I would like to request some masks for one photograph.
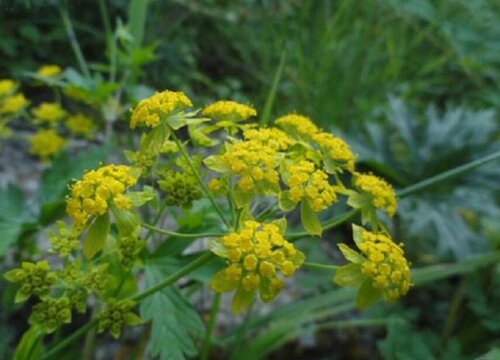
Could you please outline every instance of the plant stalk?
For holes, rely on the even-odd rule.
[[[200,360],[207,360],[210,352],[212,335],[215,328],[217,315],[219,310],[221,295],[221,293],[216,292],[213,301],[206,330],[201,349],[200,356]]]
[[[182,233],[172,231],[156,227],[148,224],[142,223],[141,226],[145,228],[150,230],[151,232],[155,232],[160,233],[165,235],[191,239],[195,238],[210,237],[217,237],[224,236],[224,234],[218,233],[200,233],[196,234]]]

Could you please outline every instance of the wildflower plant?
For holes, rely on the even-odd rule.
[[[160,308],[152,297],[175,303],[193,316],[193,311],[179,293],[162,291],[195,270],[211,262],[217,266],[204,268],[210,277],[209,286],[215,292],[214,310],[222,293],[231,293],[233,313],[237,315],[247,310],[257,297],[265,303],[275,300],[293,276],[305,266],[336,271],[332,279],[337,285],[357,288],[356,304],[362,309],[378,301],[394,302],[408,293],[412,285],[410,263],[405,256],[403,244],[393,240],[383,221],[393,216],[397,208],[397,196],[391,185],[381,177],[356,171],[356,156],[344,140],[317,127],[310,118],[291,113],[276,119],[275,126],[264,127],[253,121],[259,116],[252,106],[229,101],[219,101],[200,110],[193,108],[193,102],[182,92],[162,91],[140,101],[130,113],[129,127],[137,132],[137,147],[124,150],[129,164],[103,164],[71,182],[66,203],[67,222],[60,221],[50,233],[51,252],[61,256],[61,265],[52,267],[44,260],[34,263],[26,262],[5,274],[6,279],[19,285],[15,301],[21,302],[33,297],[37,300],[29,322],[45,333],[52,333],[72,320],[72,314],[86,312],[88,307],[94,307],[88,329],[96,325],[99,333],[108,331],[117,339],[126,326],[140,325],[145,319],[153,321],[153,333],[160,334],[150,310]],[[337,244],[348,264],[324,265],[309,263],[298,239],[325,235],[327,241],[331,236],[329,230],[349,220],[354,221],[360,213],[362,225],[353,224],[353,240],[357,250],[345,244]],[[172,267],[163,281],[149,282],[157,277],[150,265],[154,249],[185,249],[198,239],[207,248],[184,267]],[[216,217],[214,233],[187,233],[159,226],[167,213],[177,220],[197,203],[211,207],[208,215]],[[332,215],[334,206],[340,202],[353,209],[330,221],[324,221],[325,214]],[[288,229],[288,219],[296,218],[298,214],[303,232],[294,232]],[[78,336],[74,335],[48,352],[51,356]],[[149,286],[141,291],[144,271]],[[143,301],[149,305],[141,305],[142,320],[135,307]],[[183,353],[193,354],[193,344],[184,348]]]

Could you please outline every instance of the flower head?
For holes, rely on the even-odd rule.
[[[343,140],[329,133],[321,132],[313,135],[313,140],[319,148],[323,156],[323,158],[327,171],[331,173],[340,171],[345,169],[351,172],[354,172],[355,157],[347,143]]]
[[[282,129],[288,134],[292,137],[298,140],[310,140],[312,136],[318,133],[319,131],[318,127],[314,124],[310,118],[301,115],[295,114],[289,114],[279,118],[275,120],[276,125]]]
[[[363,194],[367,195],[371,204],[374,208],[382,210],[390,216],[393,216],[397,207],[397,199],[393,187],[383,179],[371,174],[363,174],[357,173],[355,175],[354,184]]]
[[[7,79],[0,79],[0,97],[7,95],[13,92],[17,87],[17,82],[13,81],[15,80]]]
[[[60,120],[66,116],[67,112],[57,103],[50,103],[44,102],[34,109],[33,108],[32,112],[38,122],[45,122],[53,126]]]
[[[285,240],[281,234],[279,226],[275,224],[265,224],[250,220],[245,222],[240,232],[231,233],[216,240],[211,244],[212,252],[228,260],[228,266],[213,276],[211,286],[216,292],[227,292],[236,290],[233,300],[232,307],[233,313],[239,313],[250,305],[257,290],[265,303],[273,300],[284,286],[283,280],[278,276],[279,272],[286,277],[290,277],[302,264],[304,260],[304,254],[296,249],[293,244]]]
[[[58,329],[61,325],[71,323],[71,303],[69,297],[64,297],[58,298],[50,297],[37,304],[33,308],[32,313],[29,319],[30,324],[35,324],[40,325],[44,332],[51,333]]]
[[[324,210],[333,204],[336,200],[335,187],[328,182],[328,175],[321,170],[315,168],[314,163],[306,160],[302,160],[293,163],[287,167],[287,176],[284,177],[284,183],[290,188],[286,193],[287,198],[294,203],[302,201],[307,201],[314,212],[319,212]]]
[[[88,117],[82,114],[70,115],[66,120],[66,125],[73,135],[78,136],[83,136],[89,138],[91,137],[94,130],[95,126],[94,122]]]
[[[161,179],[158,183],[160,187],[165,193],[165,201],[168,206],[181,206],[187,208],[191,207],[193,201],[201,198],[202,194],[195,176],[191,173],[183,171],[177,171],[169,170],[162,174],[161,175]]]
[[[41,77],[52,77],[57,75],[61,73],[61,68],[57,65],[43,65],[37,70],[36,75],[40,76]]]
[[[53,129],[49,129],[47,130],[40,130],[34,135],[29,138],[29,142],[31,143],[30,153],[38,156],[44,161],[45,161],[59,152],[66,142],[63,138],[58,135]]]
[[[25,108],[28,104],[28,101],[22,93],[18,93],[7,97],[0,104],[0,114],[14,114],[20,111]]]
[[[344,255],[351,263],[338,269],[334,279],[338,284],[348,286],[356,286],[360,285],[363,289],[359,291],[357,302],[360,307],[368,306],[373,302],[382,297],[387,301],[393,301],[407,294],[411,285],[411,276],[409,266],[404,254],[402,247],[394,242],[388,235],[381,233],[373,233],[357,226],[353,226],[354,232],[354,239],[361,254],[344,245],[339,245],[340,249]]]
[[[191,100],[182,92],[168,91],[158,92],[146,99],[141,100],[132,112],[130,123],[130,127],[134,128],[138,126],[146,126],[152,128],[158,126],[162,117],[171,115],[177,111],[192,106]]]
[[[135,185],[138,180],[133,176],[131,167],[123,165],[106,165],[98,169],[87,172],[82,179],[73,184],[71,188],[71,194],[67,201],[66,211],[73,220],[75,227],[80,230],[84,228],[88,220],[93,216],[98,216],[106,213],[110,204],[114,205],[120,209],[128,209],[132,206],[131,199],[124,193],[128,188]]]
[[[256,129],[248,129],[243,132],[244,139],[248,140],[252,140],[261,144],[269,147],[277,151],[283,151],[288,149],[293,143],[286,133],[276,128],[260,128]]]
[[[205,107],[202,113],[203,115],[211,118],[217,121],[222,121],[239,122],[248,120],[249,118],[257,115],[257,111],[252,107],[248,105],[241,104],[233,101],[217,101]]]
[[[9,271],[4,275],[7,280],[11,282],[19,283],[22,284],[16,294],[15,301],[16,303],[25,301],[32,296],[36,296],[42,299],[46,298],[50,293],[51,286],[56,282],[57,278],[56,274],[52,272],[47,261],[40,261],[36,263],[23,262],[20,269],[14,269]]]
[[[132,311],[136,304],[131,300],[121,300],[109,299],[105,307],[98,315],[98,333],[104,332],[105,330],[109,330],[111,334],[114,338],[119,338],[122,329],[124,325],[128,325],[132,326],[137,325],[141,322],[140,318],[134,313]]]

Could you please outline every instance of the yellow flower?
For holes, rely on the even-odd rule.
[[[251,117],[257,116],[257,111],[253,107],[232,101],[217,101],[205,107],[202,113],[203,115],[211,118],[217,121],[225,121],[238,122],[247,120]]]
[[[231,233],[216,240],[211,244],[212,252],[228,260],[228,266],[213,276],[210,286],[217,292],[227,292],[236,290],[233,300],[232,309],[234,313],[239,313],[250,305],[257,290],[265,303],[273,300],[284,286],[283,280],[278,276],[279,272],[289,278],[302,264],[304,260],[304,254],[295,248],[293,244],[284,239],[278,226],[274,224],[265,224],[249,220],[244,223],[242,228],[239,232]]]
[[[59,152],[61,148],[65,145],[65,140],[61,137],[53,130],[49,129],[50,130],[41,130],[37,133],[29,138],[31,145],[30,153],[38,156],[44,161],[51,157]]]
[[[247,140],[252,140],[258,142],[263,145],[268,146],[277,151],[283,151],[288,149],[294,142],[288,137],[286,133],[276,128],[260,128],[258,129],[248,129],[243,132],[243,137]]]
[[[363,295],[357,296],[366,296],[366,299],[358,298],[357,303],[366,306],[380,297],[383,296],[386,301],[393,301],[407,294],[411,285],[411,275],[409,265],[405,257],[402,247],[394,242],[388,235],[380,233],[373,233],[357,226],[353,226],[354,232],[354,239],[361,254],[342,244],[338,246],[344,255],[351,263],[351,264],[340,267],[337,271],[334,280],[341,285],[350,286],[360,285],[364,288]]]
[[[392,186],[384,180],[372,174],[362,174],[358,173],[355,174],[354,185],[365,194],[369,196],[372,206],[385,212],[392,217],[395,213],[397,206],[397,200],[395,192]]]
[[[6,95],[12,92],[16,89],[17,85],[17,82],[14,81],[9,79],[0,79],[0,97],[4,95]]]
[[[36,75],[40,76],[41,77],[52,77],[57,75],[61,73],[61,68],[57,65],[44,65],[40,67],[36,73]]]
[[[60,105],[56,103],[51,103],[43,102],[39,106],[32,110],[33,115],[35,116],[38,121],[42,122],[46,122],[54,126],[56,123],[67,115],[66,110],[62,109]]]
[[[140,101],[133,111],[131,116],[130,127],[134,128],[138,126],[146,126],[152,128],[156,127],[160,123],[160,119],[163,117],[172,115],[176,111],[192,106],[190,99],[182,92],[164,91],[155,94],[149,98]]]
[[[289,187],[287,194],[288,198],[294,203],[302,201],[307,201],[313,211],[318,212],[323,211],[334,203],[336,199],[335,187],[328,182],[328,175],[321,170],[315,168],[314,163],[306,160],[301,160],[297,163],[293,163],[286,168],[287,175],[284,179],[284,183]]]
[[[124,165],[108,165],[88,172],[78,181],[71,186],[71,194],[67,201],[66,208],[67,212],[74,222],[75,228],[82,230],[91,217],[105,214],[108,210],[109,204],[113,203],[116,206],[121,209],[129,209],[131,206],[131,199],[125,195],[125,191],[130,187],[135,185],[137,180],[132,174],[132,169]]]
[[[279,164],[279,160],[276,155],[276,151],[269,146],[263,145],[258,142],[252,141],[240,141],[227,146],[227,151],[219,157],[221,161],[229,170],[229,172],[240,176],[239,182],[237,184],[238,190],[244,192],[250,192],[254,191],[256,186],[260,183],[267,187],[277,187],[279,182],[279,177],[278,173],[275,169]]]
[[[351,172],[354,172],[355,156],[351,151],[349,145],[343,140],[329,133],[321,132],[316,134],[312,137],[314,142],[317,144],[324,158],[325,166],[328,172],[334,172],[345,169]]]
[[[28,102],[22,93],[17,93],[6,98],[0,106],[0,114],[14,114],[20,111],[25,108],[28,104]]]
[[[82,114],[77,114],[68,117],[66,121],[66,125],[73,135],[80,136],[84,136],[90,138],[92,133],[95,129],[95,125],[92,120],[88,117]]]
[[[275,123],[287,133],[294,138],[301,140],[307,140],[311,139],[313,135],[317,134],[319,131],[318,127],[314,124],[310,118],[301,115],[295,114],[289,114],[279,118],[275,120]]]

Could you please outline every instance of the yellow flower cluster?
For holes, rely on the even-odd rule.
[[[61,68],[57,65],[43,65],[37,70],[36,75],[40,76],[41,77],[52,77],[57,75],[61,73]]]
[[[365,230],[361,235],[362,240],[358,247],[367,259],[361,266],[361,272],[371,278],[375,289],[383,291],[385,298],[390,301],[394,301],[408,292],[410,285],[410,270],[402,248],[391,240],[387,235],[372,233]]]
[[[45,122],[53,126],[60,120],[67,115],[66,111],[57,103],[50,103],[44,102],[31,111],[37,120],[41,122]]]
[[[73,184],[71,188],[71,195],[67,200],[67,212],[74,222],[75,227],[80,230],[84,228],[90,217],[102,215],[106,213],[111,202],[117,207],[121,209],[129,209],[131,206],[131,199],[124,193],[128,188],[135,185],[137,180],[133,175],[130,167],[123,165],[108,165],[86,173],[81,180]]]
[[[90,138],[95,128],[94,122],[88,117],[82,114],[77,114],[68,117],[66,121],[66,125],[73,135],[79,136],[83,136],[89,138]]]
[[[323,132],[313,135],[313,140],[318,146],[326,158],[325,162],[333,161],[333,166],[337,169],[346,169],[351,172],[354,172],[355,157],[347,143],[343,140],[329,133]]]
[[[253,107],[232,101],[217,101],[205,107],[202,113],[203,115],[211,118],[218,121],[230,121],[235,122],[244,121],[252,117],[257,115],[257,111]]]
[[[0,106],[0,114],[14,114],[20,111],[28,105],[28,101],[27,100],[22,93],[18,93],[10,96],[4,99]]]
[[[211,244],[212,250],[215,254],[227,258],[229,262],[228,266],[213,276],[211,286],[216,292],[228,292],[236,289],[236,293],[233,299],[233,312],[237,313],[244,309],[253,299],[254,294],[258,289],[261,299],[265,302],[273,300],[284,286],[283,280],[277,274],[279,270],[285,277],[291,277],[304,261],[304,254],[296,249],[293,244],[285,240],[281,234],[278,226],[274,224],[264,224],[250,220],[245,222],[241,231],[229,234],[216,240]]]
[[[46,130],[40,130],[34,135],[29,138],[29,141],[31,145],[30,153],[38,156],[44,161],[58,153],[65,144],[65,140],[61,137],[52,129]]]
[[[232,173],[240,176],[238,184],[238,190],[245,192],[251,192],[255,187],[256,183],[262,181],[266,181],[271,184],[277,185],[279,182],[279,177],[278,173],[275,169],[278,165],[275,150],[269,146],[263,145],[255,141],[240,141],[231,145],[221,157],[221,162],[227,166]]]
[[[158,126],[162,117],[171,115],[177,111],[192,106],[191,100],[182,92],[176,92],[166,90],[168,91],[159,92],[148,98],[141,100],[132,112],[130,123],[130,127],[134,128],[138,126],[146,126],[152,128]]]
[[[391,185],[384,180],[372,174],[361,174],[359,173],[355,175],[354,185],[363,192],[369,195],[373,206],[378,209],[382,210],[390,216],[393,216],[397,207],[397,200],[395,192]]]
[[[321,170],[317,170],[312,162],[306,160],[302,160],[297,163],[290,165],[287,170],[289,176],[284,178],[284,183],[290,188],[288,193],[290,200],[297,204],[300,200],[308,201],[313,211],[319,212],[324,210],[333,204],[336,200],[335,188],[328,181],[328,175]]]
[[[12,92],[16,89],[17,85],[18,84],[14,81],[9,79],[0,79],[0,97],[8,94]]]
[[[301,115],[295,114],[289,114],[279,118],[275,120],[276,125],[277,125],[293,137],[303,140],[311,139],[313,135],[317,134],[319,131],[318,127],[314,124],[310,118]]]
[[[259,128],[257,129],[248,129],[243,132],[244,139],[248,140],[252,140],[258,142],[263,145],[268,146],[277,151],[283,151],[288,149],[293,143],[286,133],[276,128]]]

